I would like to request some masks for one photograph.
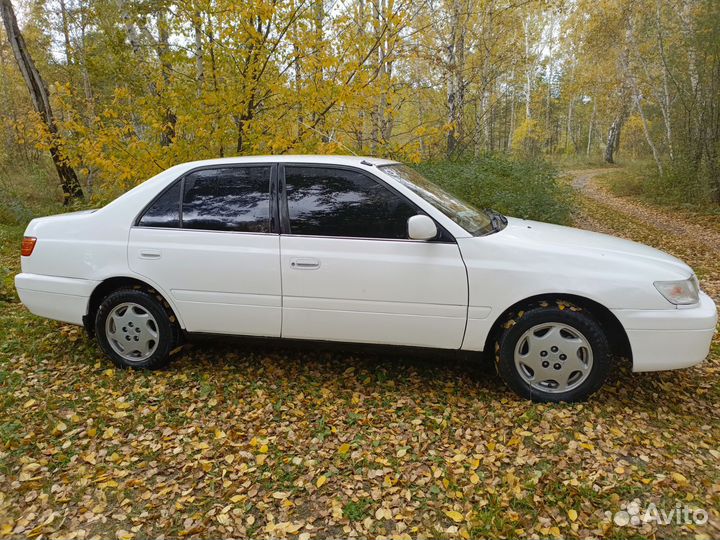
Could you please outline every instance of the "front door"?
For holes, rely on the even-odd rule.
[[[407,238],[407,219],[421,211],[403,196],[390,189],[378,179],[358,169],[324,166],[282,165],[281,221],[283,228],[280,243],[283,296],[282,337],[418,346],[452,349],[461,347],[466,322],[468,295],[466,270],[457,245],[447,231],[436,241],[414,241]]]
[[[276,185],[276,165],[233,165],[218,167],[206,167],[190,172],[170,187],[150,205],[130,234],[128,256],[131,269],[156,283],[171,296],[188,331],[279,337],[281,322],[281,290],[279,260],[279,241],[276,205],[270,189]]]

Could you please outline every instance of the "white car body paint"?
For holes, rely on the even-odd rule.
[[[417,241],[395,241],[289,236],[282,235],[280,240],[283,290],[283,337],[459,349],[462,345],[466,322],[468,291],[466,271],[457,245]],[[318,262],[315,268],[300,268],[291,261],[310,258]]]
[[[167,300],[185,331],[415,346],[482,351],[495,321],[512,305],[527,298],[547,294],[580,296],[607,307],[623,326],[631,346],[634,372],[682,368],[701,362],[707,355],[718,316],[713,301],[701,291],[698,304],[678,307],[668,302],[654,287],[652,282],[687,279],[693,272],[684,262],[648,246],[588,231],[511,218],[507,227],[496,233],[475,237],[378,167],[393,161],[339,156],[266,156],[212,160],[181,164],[159,174],[99,210],[33,219],[24,234],[38,239],[31,257],[22,257],[22,272],[14,279],[21,300],[34,314],[81,325],[93,290],[107,278],[130,277],[151,285]],[[457,243],[226,232],[137,227],[135,220],[152,199],[185,172],[205,165],[284,163],[350,166],[376,177],[413,202],[451,234]]]

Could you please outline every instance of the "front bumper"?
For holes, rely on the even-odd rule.
[[[35,315],[79,325],[83,324],[83,317],[87,312],[89,299],[92,292],[99,283],[98,281],[33,274],[22,273],[15,276],[15,286],[22,303]]]
[[[703,361],[707,357],[717,323],[717,309],[712,299],[701,291],[699,303],[694,306],[663,310],[628,310],[620,309],[612,310],[625,329],[630,343],[633,359],[633,372],[668,370],[689,367]]]

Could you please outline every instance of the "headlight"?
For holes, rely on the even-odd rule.
[[[687,305],[699,303],[699,289],[696,277],[692,276],[686,280],[670,281],[658,281],[654,282],[654,286],[662,295],[666,299],[671,303],[677,305]]]

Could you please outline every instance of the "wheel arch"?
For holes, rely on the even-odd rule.
[[[176,310],[167,297],[159,288],[143,280],[129,276],[115,276],[106,279],[99,283],[92,292],[88,302],[87,314],[83,318],[84,327],[90,335],[94,335],[94,320],[98,309],[104,298],[109,294],[121,288],[134,288],[144,290],[154,295],[158,296],[169,315],[175,318],[182,329],[184,329],[184,325]]]
[[[588,311],[600,324],[606,332],[613,354],[617,357],[628,358],[632,363],[632,349],[626,331],[618,319],[608,308],[596,301],[580,295],[560,293],[545,293],[520,300],[510,306],[501,313],[494,322],[487,336],[483,350],[491,354],[495,353],[495,344],[501,333],[504,325],[518,312],[546,303],[566,303]]]

